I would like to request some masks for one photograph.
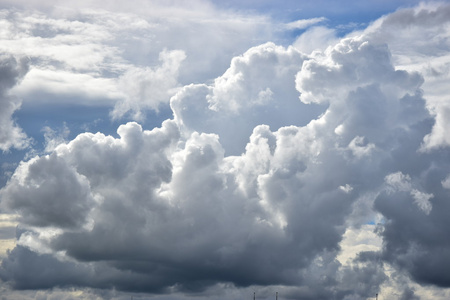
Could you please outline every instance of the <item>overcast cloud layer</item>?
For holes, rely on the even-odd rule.
[[[348,22],[345,36],[342,27],[327,26],[329,16],[319,16],[286,22],[262,13],[251,14],[196,0],[189,7],[176,2],[172,8],[155,0],[135,9],[111,5],[102,8],[93,0],[69,8],[54,0],[38,6],[5,4],[1,13],[0,74],[0,148],[5,158],[2,167],[7,182],[0,188],[0,291],[9,299],[129,299],[132,294],[137,299],[250,299],[256,290],[258,299],[273,299],[277,291],[280,299],[369,299],[378,294],[381,299],[447,299],[450,295],[450,217],[450,138],[447,132],[450,125],[450,3],[423,3],[396,11],[363,26]],[[40,128],[43,142],[22,128],[26,122],[15,117],[22,105],[45,108],[50,116],[63,106],[102,107],[109,120],[83,118],[85,129],[100,124],[97,134],[66,123]],[[161,120],[157,127],[146,128],[149,114]],[[107,124],[123,123],[109,136]],[[17,161],[7,154],[11,153],[26,153]]]

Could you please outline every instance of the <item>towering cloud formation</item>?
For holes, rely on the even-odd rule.
[[[399,69],[393,64],[402,56],[371,31],[343,39],[325,50],[306,55],[294,48],[267,43],[250,49],[231,60],[230,67],[212,82],[191,84],[173,91],[170,104],[174,117],[163,122],[159,128],[145,131],[139,123],[132,122],[119,126],[116,137],[101,134],[84,133],[44,155],[22,162],[0,194],[2,209],[18,215],[17,245],[1,263],[0,278],[16,289],[37,289],[73,287],[156,293],[175,293],[221,296],[219,291],[255,287],[268,294],[274,286],[284,298],[307,299],[361,299],[372,297],[393,279],[402,290],[399,299],[413,299],[417,296],[406,278],[423,285],[450,287],[448,243],[450,175],[446,142],[437,134],[441,125],[427,108],[436,101],[426,101],[423,90],[424,78],[415,68]],[[115,108],[119,115],[128,111],[139,114],[144,107],[156,107],[169,92],[155,95],[154,102],[148,101],[147,81],[164,91],[178,86],[175,78],[186,53],[179,51],[166,51],[161,54],[162,67],[126,73],[122,79],[134,96]],[[356,239],[361,247],[355,250],[348,248]],[[362,239],[356,232],[371,232]],[[386,17],[380,28],[390,25]],[[430,16],[414,12],[413,17]],[[377,249],[376,237],[383,245]],[[146,103],[133,104],[137,99]]]
[[[42,288],[71,285],[157,292],[166,291],[200,291],[219,283],[230,283],[236,286],[263,285],[297,286],[291,293],[299,297],[368,297],[385,278],[375,258],[379,256],[368,252],[359,256],[352,267],[342,266],[336,259],[346,226],[361,226],[361,218],[354,213],[360,202],[372,197],[376,209],[386,218],[381,235],[386,240],[380,259],[405,269],[419,280],[448,286],[450,282],[442,276],[445,268],[424,268],[423,261],[431,257],[445,267],[445,240],[434,239],[431,247],[413,226],[405,236],[405,226],[411,226],[410,218],[419,218],[426,224],[438,227],[447,223],[442,214],[445,208],[446,164],[440,156],[418,152],[424,136],[430,132],[433,123],[419,89],[423,81],[417,73],[395,70],[386,46],[371,43],[361,37],[345,39],[325,52],[306,57],[292,48],[287,49],[270,44],[253,48],[233,60],[230,68],[211,85],[192,85],[184,87],[170,100],[176,118],[164,122],[161,127],[146,132],[136,123],[123,124],[118,130],[119,138],[97,134],[86,133],[56,148],[53,153],[22,163],[1,193],[4,206],[21,215],[17,246],[2,263],[1,277],[17,288]],[[251,132],[242,155],[235,156],[225,155],[236,131]],[[322,104],[323,114],[299,112],[308,107],[300,102]],[[270,116],[275,113],[284,123],[277,123]],[[39,270],[44,264],[48,271],[42,275]],[[367,211],[367,223],[375,216]],[[358,284],[366,284],[367,289],[357,289]],[[353,282],[357,275],[363,281]],[[272,131],[266,122],[277,129]]]
[[[325,108],[316,105],[308,106],[298,101],[299,94],[295,87],[294,78],[301,68],[306,56],[292,47],[286,48],[268,43],[250,49],[241,56],[233,58],[230,68],[221,76],[215,79],[214,84],[210,85],[201,84],[185,86],[179,93],[172,98],[171,105],[176,120],[185,134],[195,131],[218,134],[221,142],[228,154],[241,154],[255,126],[263,124],[269,125],[274,130],[287,125],[305,125],[312,119],[318,116]]]

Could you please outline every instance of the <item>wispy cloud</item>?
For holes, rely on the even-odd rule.
[[[294,29],[306,29],[306,28],[316,24],[322,23],[328,20],[324,17],[317,17],[319,18],[303,19],[291,22],[286,24],[286,28],[291,30]]]
[[[2,79],[0,85],[0,150],[7,151],[12,148],[21,149],[28,147],[30,141],[26,134],[16,123],[13,119],[13,115],[16,110],[20,108],[21,100],[9,94],[10,89],[20,82],[23,77],[28,71],[28,63],[26,59],[16,60],[12,55],[4,54],[0,56],[0,78]]]

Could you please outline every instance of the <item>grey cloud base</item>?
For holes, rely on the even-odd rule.
[[[267,44],[255,47],[233,60],[229,69],[211,85],[199,84],[185,86],[170,100],[175,119],[165,121],[161,127],[148,131],[133,122],[118,127],[118,138],[98,134],[84,133],[50,153],[21,163],[1,194],[2,207],[20,215],[16,248],[1,263],[0,278],[16,289],[38,289],[73,286],[159,293],[200,293],[220,283],[226,283],[236,287],[281,285],[280,297],[307,299],[357,299],[373,296],[388,278],[382,264],[389,264],[411,276],[420,283],[450,287],[450,279],[445,272],[450,261],[447,242],[449,177],[448,148],[435,152],[420,151],[425,136],[431,132],[434,123],[420,89],[424,79],[418,73],[395,70],[389,50],[384,44],[372,43],[362,36],[343,40],[325,51],[307,56],[294,49]],[[346,267],[337,260],[345,230],[375,221],[377,213],[383,217],[377,229],[384,242],[381,252],[363,251]],[[244,151],[236,156],[225,155],[241,132],[250,132]],[[294,111],[300,111],[309,104],[324,110],[320,116],[315,110],[305,115],[291,113],[294,99],[299,102]],[[268,127],[272,111],[287,123]],[[358,211],[368,198],[372,208],[362,214]],[[415,294],[405,288],[404,297]]]

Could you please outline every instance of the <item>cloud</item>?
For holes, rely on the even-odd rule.
[[[424,193],[416,189],[412,188],[410,181],[411,179],[409,175],[405,175],[400,172],[390,174],[385,178],[386,182],[394,191],[409,192],[420,209],[421,209],[427,214],[429,214],[432,208],[432,206],[429,200],[433,198],[433,194]]]
[[[21,102],[18,98],[11,94],[10,91],[23,77],[28,72],[28,64],[26,59],[17,60],[12,56],[2,54],[0,57],[0,149],[7,152],[10,148],[23,149],[28,146],[30,141],[27,136],[14,120],[13,115],[16,110],[20,108]]]
[[[114,119],[127,118],[143,121],[147,110],[159,110],[161,105],[167,105],[179,85],[202,82],[215,77],[226,69],[232,56],[268,39],[272,32],[262,16],[238,15],[219,11],[202,0],[187,6],[180,2],[168,4],[155,1],[142,2],[140,11],[116,3],[100,8],[95,1],[88,1],[78,5],[63,5],[58,1],[51,1],[58,3],[53,9],[45,5],[34,9],[19,8],[2,10],[1,51],[30,58],[30,71],[14,89],[15,94],[34,105],[53,102],[92,106],[104,106],[113,108],[111,115]],[[208,47],[198,47],[199,43]]]
[[[448,226],[446,219],[441,211],[447,209],[447,192],[440,183],[446,176],[446,163],[434,156],[433,164],[438,162],[443,167],[434,169],[430,166],[421,171],[423,175],[415,174],[415,181],[412,177],[397,173],[390,175],[386,180],[395,186],[395,192],[381,193],[375,201],[375,208],[383,214],[386,219],[386,223],[383,227],[382,235],[385,245],[382,252],[384,260],[408,272],[414,280],[422,284],[431,284],[447,288],[449,282],[442,269],[449,261],[445,250],[448,246],[444,238],[444,233],[439,229]],[[412,188],[412,180],[424,186],[419,189]],[[424,157],[424,161],[429,160]]]
[[[93,199],[90,193],[88,181],[73,170],[75,169],[69,167],[65,161],[54,155],[50,155],[39,159],[32,159],[26,164],[22,163],[17,169],[3,195],[9,195],[2,199],[2,204],[5,204],[12,209],[20,213],[20,221],[25,224],[44,227],[49,226],[60,227],[64,228],[77,227],[83,225],[90,207],[90,203]]]
[[[385,219],[380,233],[383,240],[382,259],[410,275],[414,281],[420,284],[417,288],[434,286],[449,287],[449,281],[442,269],[449,261],[444,249],[448,247],[441,229],[448,226],[442,212],[447,209],[448,190],[446,190],[447,164],[439,151],[448,152],[444,130],[446,126],[447,92],[442,82],[449,76],[445,69],[449,49],[447,25],[449,5],[445,3],[426,3],[413,8],[401,10],[381,18],[364,31],[363,36],[374,43],[387,44],[392,54],[392,61],[397,70],[418,71],[425,79],[421,87],[427,108],[433,116],[433,122],[423,121],[421,128],[429,128],[416,136],[424,139],[414,141],[413,152],[406,148],[412,146],[411,139],[401,140],[401,148],[390,152],[396,167],[385,178],[391,190],[381,192],[374,201],[374,208],[382,214]],[[408,113],[402,114],[402,119],[425,112],[411,106],[404,100]],[[419,293],[406,288],[403,297],[416,297]],[[433,298],[430,294],[422,293],[422,297]],[[427,152],[418,154],[417,150]]]
[[[119,126],[116,137],[99,133],[82,133],[73,139],[48,148],[49,153],[22,162],[0,193],[2,209],[18,215],[17,246],[1,261],[0,278],[14,289],[46,289],[76,287],[80,290],[142,292],[178,297],[201,296],[219,299],[236,298],[256,289],[267,299],[276,288],[284,298],[327,299],[358,299],[372,297],[381,291],[399,289],[398,299],[420,297],[437,287],[449,288],[448,222],[449,164],[445,142],[433,147],[427,140],[435,131],[441,111],[434,113],[427,98],[427,74],[416,68],[400,68],[401,51],[381,33],[397,21],[402,24],[424,22],[438,13],[436,7],[420,6],[416,9],[399,11],[376,22],[366,31],[343,38],[328,47],[306,54],[295,48],[266,43],[253,47],[232,59],[228,69],[214,78],[181,86],[190,49],[158,51],[161,61],[152,67],[126,66],[118,80],[130,98],[123,98],[117,114],[131,113],[137,117],[148,108],[154,109],[169,98],[174,117],[163,122],[161,126],[148,131],[134,121]],[[430,31],[435,32],[441,23],[430,23]]]
[[[398,68],[413,71],[419,71],[424,77],[425,81],[422,87],[427,102],[427,106],[435,116],[435,122],[432,132],[425,137],[423,150],[429,150],[449,145],[448,135],[445,134],[445,130],[448,126],[448,96],[449,92],[448,87],[444,82],[449,81],[450,59],[449,53],[450,47],[450,34],[447,28],[449,23],[450,5],[445,2],[425,2],[415,7],[401,10],[379,19],[365,30],[365,34],[370,40],[388,44],[393,56],[394,63]]]
[[[241,56],[233,58],[230,66],[222,76],[217,77],[211,85],[200,84],[186,86],[171,99],[171,105],[175,118],[183,130],[189,132],[196,131],[218,134],[227,154],[239,154],[243,152],[249,137],[256,125],[267,124],[274,130],[287,125],[305,125],[320,114],[325,108],[315,105],[305,105],[298,100],[299,94],[295,87],[293,79],[299,70],[306,56],[292,47],[285,48],[271,43],[266,43],[248,50]]]
[[[337,43],[338,41],[337,34],[335,30],[322,26],[314,26],[307,30],[297,38],[293,44],[295,48],[304,53],[311,53],[316,50],[323,51],[329,46]]]
[[[116,104],[112,114],[113,118],[119,118],[131,111],[134,120],[143,120],[143,110],[148,109],[158,111],[159,105],[163,103],[168,103],[170,98],[174,95],[178,84],[177,80],[180,64],[186,57],[183,51],[177,50],[171,51],[162,51],[159,56],[162,65],[154,70],[147,68],[134,68],[129,70],[119,78],[119,84],[126,95],[124,100]]]
[[[348,219],[354,207],[365,195],[377,193],[386,183],[400,187],[419,180],[421,166],[409,166],[409,158],[427,154],[417,152],[424,136],[431,128],[430,117],[419,89],[422,79],[418,74],[394,69],[387,46],[369,43],[362,38],[345,39],[325,52],[308,57],[291,47],[285,48],[270,43],[255,47],[232,60],[230,68],[212,84],[192,84],[180,89],[171,101],[175,119],[164,121],[162,127],[147,131],[135,122],[118,127],[118,138],[101,134],[83,133],[68,143],[59,145],[52,153],[22,163],[1,193],[4,206],[21,214],[21,223],[17,246],[2,263],[2,279],[21,289],[70,285],[161,293],[176,292],[203,292],[221,282],[237,287],[276,285],[301,287],[283,292],[290,297],[369,297],[386,279],[383,269],[370,253],[355,258],[350,265],[343,266],[337,259]],[[421,217],[435,214],[435,200],[440,196],[428,197],[429,189],[424,187],[402,195],[427,213]],[[248,139],[242,153],[236,156],[226,154],[228,148],[243,142],[231,139],[240,129]],[[383,191],[375,200],[375,208],[389,220],[392,212],[380,206],[384,197],[389,199],[395,195]],[[308,107],[307,103],[319,103],[324,114],[306,113],[301,120],[297,112]],[[49,273],[32,281],[43,263],[51,268]],[[390,245],[388,232],[396,229],[387,225],[382,237]],[[395,261],[394,253],[386,250],[382,259]],[[410,175],[402,180],[393,180],[395,172]],[[71,271],[55,280],[56,274],[66,269]],[[356,289],[355,277],[365,284]]]
[[[45,151],[48,152],[53,152],[58,145],[64,143],[67,139],[70,132],[66,124],[63,124],[63,127],[58,130],[54,130],[51,128],[47,126],[42,129],[43,134],[44,132],[45,146]]]
[[[303,19],[291,22],[287,24],[286,25],[287,29],[304,29],[310,26],[315,24],[320,23],[327,20],[325,17],[318,17],[320,18]]]

